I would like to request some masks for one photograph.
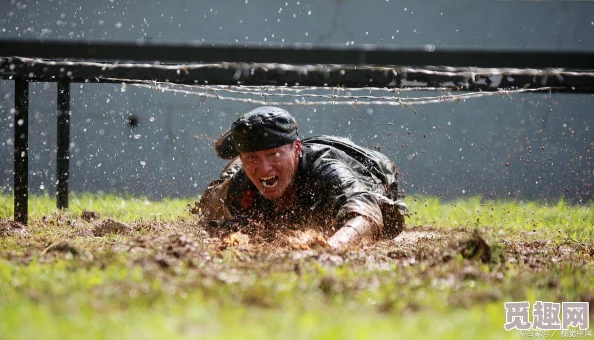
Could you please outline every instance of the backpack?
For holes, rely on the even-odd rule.
[[[386,156],[380,152],[362,147],[357,145],[348,139],[342,137],[321,135],[306,138],[302,140],[302,144],[319,144],[331,146],[345,153],[356,160],[363,165],[386,187],[387,191],[391,196],[390,198],[397,201],[401,196],[398,190],[398,185],[397,180],[398,172],[394,163]]]

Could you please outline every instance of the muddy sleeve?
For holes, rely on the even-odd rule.
[[[228,205],[227,199],[232,177],[241,167],[241,162],[238,157],[227,165],[216,180],[211,182],[200,199],[198,204],[203,218],[208,221],[212,220],[223,221],[233,218]]]
[[[342,227],[347,221],[357,216],[362,216],[371,222],[368,226],[374,228],[373,234],[376,234],[380,232],[383,226],[383,218],[379,203],[376,196],[370,189],[369,179],[357,172],[350,166],[341,160],[321,159],[314,166],[314,175],[319,184],[318,189],[326,193],[324,195],[331,201],[335,212],[334,222],[338,228]]]

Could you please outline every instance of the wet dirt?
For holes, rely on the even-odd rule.
[[[22,224],[18,222],[6,220],[0,220],[0,237],[13,235],[17,235],[24,236],[29,235],[29,233],[26,227]]]
[[[478,231],[472,228],[451,228],[427,226],[409,226],[396,238],[369,241],[340,250],[331,250],[326,243],[329,235],[317,228],[288,229],[267,230],[257,224],[242,226],[239,230],[223,229],[205,225],[195,220],[181,220],[176,222],[146,221],[127,224],[110,219],[87,221],[83,217],[75,218],[53,215],[42,219],[29,230],[22,225],[11,221],[0,221],[0,236],[13,236],[24,237],[19,251],[2,251],[7,258],[26,262],[38,255],[48,258],[83,255],[90,259],[108,251],[128,254],[133,263],[170,268],[181,262],[187,262],[191,266],[212,266],[215,258],[225,258],[226,264],[233,266],[269,266],[276,265],[299,273],[302,262],[315,262],[323,266],[335,267],[344,265],[365,267],[366,269],[389,270],[394,267],[422,266],[439,268],[443,264],[463,260],[471,264],[486,264],[493,266],[519,265],[530,270],[542,270],[559,264],[568,263],[579,266],[593,264],[594,243],[562,242],[537,238],[537,235],[499,234],[487,227]],[[493,279],[497,279],[497,273],[488,274],[480,273],[474,265],[467,268],[461,267],[457,275],[463,279],[488,275]],[[52,233],[40,232],[47,229],[56,230]]]
[[[86,221],[89,222],[100,218],[100,214],[98,212],[87,210],[83,210],[81,214],[81,218]]]
[[[110,234],[129,235],[133,230],[131,227],[123,223],[111,219],[107,219],[100,222],[95,225],[92,230],[92,234],[95,236],[105,236]]]

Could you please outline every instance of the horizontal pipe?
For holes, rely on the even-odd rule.
[[[10,79],[17,77],[25,77],[34,81],[106,82],[153,81],[197,85],[217,85],[320,86],[353,88],[370,87],[403,88],[409,87],[422,88],[446,87],[452,90],[489,91],[497,91],[501,89],[554,87],[553,92],[582,93],[594,93],[594,73],[580,72],[522,70],[499,70],[499,74],[493,73],[491,69],[466,69],[436,68],[429,69],[400,67],[363,67],[328,65],[306,66],[298,66],[263,64],[243,64],[235,63],[200,65],[178,65],[124,64],[52,61],[16,58],[0,58],[0,78]]]
[[[14,56],[51,59],[92,59],[99,60],[179,62],[189,63],[236,62],[276,63],[302,65],[309,64],[380,65],[433,66],[474,67],[486,67],[594,69],[594,51],[515,50],[475,49],[454,49],[435,47],[429,49],[396,47],[380,45],[336,46],[305,44],[274,45],[246,44],[237,45],[225,44],[190,43],[180,44],[145,42],[122,42],[22,40],[10,40],[2,39],[0,43],[0,56]]]

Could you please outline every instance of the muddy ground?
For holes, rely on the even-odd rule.
[[[376,313],[409,314],[437,308],[470,308],[482,303],[526,300],[530,290],[536,289],[546,301],[588,301],[594,309],[594,289],[588,282],[594,275],[594,242],[584,243],[545,238],[537,232],[523,232],[486,227],[472,228],[452,228],[432,226],[408,226],[396,239],[372,241],[341,250],[332,250],[327,247],[326,235],[315,229],[264,231],[255,226],[242,231],[225,231],[207,226],[194,219],[185,218],[171,223],[155,220],[127,224],[88,213],[75,217],[59,214],[47,216],[28,227],[6,220],[0,220],[0,238],[4,238],[0,252],[0,257],[16,264],[26,265],[32,262],[51,264],[64,259],[74,261],[75,268],[103,268],[116,265],[122,268],[140,268],[146,277],[158,277],[170,291],[200,291],[218,301],[227,301],[229,293],[237,303],[264,308],[282,307],[288,300],[274,288],[288,280],[303,280],[303,286],[296,288],[295,295],[310,298],[321,295],[332,301],[339,295],[343,302],[371,294],[379,297]],[[120,299],[126,296],[125,288],[96,288],[122,290]],[[140,289],[150,292],[149,286],[140,284]],[[424,295],[423,290],[432,296],[429,303]]]
[[[102,252],[129,253],[131,258],[151,260],[161,266],[166,267],[185,261],[207,263],[215,256],[233,254],[226,263],[232,265],[239,263],[245,264],[282,259],[316,261],[324,265],[339,266],[347,263],[351,266],[363,266],[369,269],[378,268],[417,266],[421,263],[425,266],[436,266],[460,259],[502,268],[511,264],[519,265],[528,270],[544,269],[553,264],[593,265],[594,243],[561,242],[557,240],[544,239],[536,232],[514,232],[484,228],[450,228],[431,226],[408,226],[397,238],[370,241],[341,250],[332,250],[327,247],[327,235],[317,229],[304,228],[300,230],[264,231],[256,227],[249,230],[232,231],[207,226],[196,220],[183,219],[173,223],[151,221],[128,224],[108,219],[101,219],[97,213],[83,212],[79,219],[59,214],[48,216],[29,227],[7,220],[0,220],[0,237],[11,236],[18,238],[18,246],[13,249],[1,249],[2,257],[27,262],[34,257],[48,260],[57,254],[66,252],[74,255],[91,257]],[[462,273],[467,276],[473,273]]]

